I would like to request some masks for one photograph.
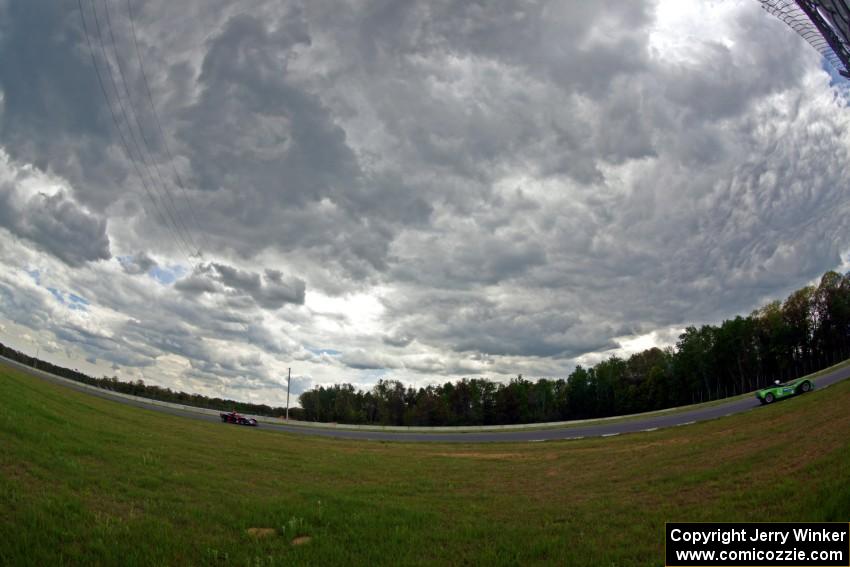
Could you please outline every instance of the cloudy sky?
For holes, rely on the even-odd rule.
[[[247,1],[83,0],[76,2],[0,0],[0,342],[70,367],[203,393],[282,404],[287,366],[293,368],[293,391],[344,380],[366,387],[385,376],[420,385],[465,376],[565,376],[576,364],[675,340],[681,327],[744,313],[848,262],[849,92],[808,45],[750,0],[573,1]]]

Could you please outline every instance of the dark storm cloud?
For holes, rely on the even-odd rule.
[[[405,192],[398,182],[370,179],[362,170],[356,155],[348,145],[346,133],[317,94],[311,92],[288,67],[311,45],[309,29],[299,10],[295,8],[276,14],[276,23],[241,13],[224,22],[221,32],[210,37],[197,81],[200,96],[183,113],[179,135],[190,150],[190,160],[203,190],[225,190],[221,204],[211,203],[214,210],[206,210],[209,220],[227,226],[234,216],[241,219],[240,238],[225,230],[222,245],[244,254],[253,254],[267,247],[309,250],[312,257],[333,263],[358,280],[384,265],[386,252],[394,230],[389,222],[401,217],[410,220],[426,218],[430,209],[422,200]]]
[[[223,290],[223,288],[210,278],[198,273],[193,273],[175,283],[175,289],[187,294],[196,295],[203,293],[215,293]]]
[[[272,310],[278,309],[285,304],[304,304],[305,282],[297,278],[284,278],[282,272],[275,270],[266,270],[263,274],[239,269],[219,263],[209,263],[197,266],[192,274],[180,280],[175,284],[175,288],[184,293],[192,295],[203,293],[218,293],[230,295],[231,299],[240,300],[249,298],[262,308]]]
[[[72,344],[89,355],[85,359],[93,364],[99,359],[107,360],[122,367],[142,368],[151,366],[156,362],[156,358],[164,353],[159,350],[154,350],[145,344],[140,348],[136,345],[126,343],[109,336],[101,334],[66,321],[61,326],[57,325],[53,332],[57,339],[66,344]]]
[[[389,319],[398,321],[404,331],[417,333],[417,340],[438,345],[442,348],[461,352],[538,357],[550,357],[571,358],[590,351],[605,350],[617,346],[610,338],[623,333],[602,321],[593,320],[588,324],[574,311],[550,297],[512,296],[509,291],[500,299],[491,299],[471,293],[427,292],[418,294],[408,290],[397,298],[388,299]]]
[[[46,293],[41,293],[31,285],[21,285],[20,282],[8,277],[0,277],[0,304],[6,319],[32,329],[42,329],[48,327],[50,320],[50,311]]]
[[[88,262],[109,259],[111,255],[106,219],[95,215],[83,209],[63,191],[48,195],[42,193],[30,196],[22,195],[10,183],[0,184],[0,225],[21,237],[31,241],[37,246],[53,254],[73,268]]]
[[[653,11],[651,2],[610,4],[579,2],[482,2],[398,3],[375,3],[363,9],[313,9],[324,26],[338,30],[344,43],[358,47],[355,51],[341,48],[333,53],[351,67],[343,82],[367,91],[367,99],[374,107],[374,116],[399,145],[393,152],[418,166],[465,177],[465,185],[497,176],[512,165],[530,167],[545,175],[564,175],[586,183],[601,180],[593,122],[577,108],[587,100],[604,98],[627,87],[634,75],[650,68],[646,42]],[[636,147],[634,138],[622,138],[624,147],[608,144],[609,157],[621,160],[650,150]],[[347,102],[356,104],[357,95]]]
[[[399,280],[413,280],[435,287],[468,287],[471,283],[484,284],[497,284],[502,281],[527,274],[531,268],[547,264],[546,247],[534,233],[500,229],[495,234],[477,225],[456,227],[449,233],[431,235],[422,242],[411,243],[409,249],[395,258],[396,276]]]
[[[91,61],[82,57],[82,37],[80,16],[75,2],[57,4],[48,0],[8,1],[0,3],[0,82],[4,97],[4,109],[0,126],[0,138],[11,155],[46,169],[48,165],[57,169],[81,158],[90,158],[87,147],[79,142],[90,137],[105,138],[109,133],[108,116],[104,115],[98,85],[92,81]]]
[[[354,349],[350,351],[342,354],[339,359],[342,364],[351,369],[360,370],[395,369],[401,367],[399,361],[395,358],[374,352],[368,352],[362,349]]]
[[[395,347],[406,347],[413,341],[415,337],[407,335],[400,335],[396,333],[383,336],[382,341],[387,345]]]
[[[145,274],[158,265],[156,261],[143,251],[135,254],[136,255],[119,258],[119,262],[126,273],[133,275]]]

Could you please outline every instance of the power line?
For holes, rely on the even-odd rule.
[[[200,227],[193,209],[190,205],[188,192],[178,170],[175,165],[175,159],[161,124],[149,84],[137,38],[135,27],[131,0],[127,0],[127,6],[132,38],[140,69],[143,82],[147,96],[158,131],[168,156],[175,179],[183,194],[186,204],[195,227],[196,232],[200,233]],[[198,253],[200,256],[200,249]]]
[[[78,5],[80,12],[83,28],[95,72],[97,76],[99,86],[109,109],[114,125],[119,134],[120,139],[127,155],[130,159],[147,195],[151,200],[160,219],[166,227],[168,225],[167,221],[158,203],[153,194],[150,190],[136,162],[132,157],[129,145],[120,126],[120,123],[111,103],[106,90],[100,70],[97,64],[91,40],[82,5],[82,0],[78,0]]]
[[[146,136],[140,120],[132,101],[131,91],[129,89],[114,34],[107,0],[104,0],[107,28],[109,32],[121,81],[127,96],[127,102],[130,110],[130,114],[133,118],[143,143],[157,176],[159,182],[170,202],[184,235],[184,241],[189,243],[193,251],[197,248],[174,200],[173,196],[166,183],[151,149],[151,145]],[[141,154],[144,161],[145,155]]]
[[[142,158],[142,162],[151,180],[151,184],[156,188],[156,185],[150,167],[147,163],[138,141],[134,133],[113,74],[108,56],[106,51],[105,44],[96,7],[95,0],[90,1],[93,11],[99,43],[111,85],[116,96],[116,100],[128,129],[130,138],[138,154]],[[185,249],[192,251],[180,233],[179,228],[170,210],[163,200],[163,205],[173,227],[174,234]],[[135,159],[131,153],[130,155],[131,159]]]
[[[157,187],[156,182],[140,145],[138,139],[133,130],[133,127],[127,115],[127,110],[121,97],[121,93],[118,88],[106,50],[106,43],[103,37],[100,24],[100,19],[97,14],[97,7],[94,0],[91,0],[92,9],[97,31],[97,37],[100,44],[100,48],[112,88],[115,93],[115,99],[121,112],[130,134],[130,140],[132,141],[137,153],[142,160],[142,164],[146,170],[155,193]],[[191,249],[186,240],[180,232],[180,228],[165,200],[160,197],[163,206],[173,228],[173,232],[180,244],[191,253]]]

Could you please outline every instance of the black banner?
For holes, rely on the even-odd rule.
[[[800,522],[796,523],[666,523],[666,567],[696,567],[707,566],[754,567],[795,566],[810,567],[850,567],[850,523],[820,523]]]

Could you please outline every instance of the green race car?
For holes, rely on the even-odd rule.
[[[777,379],[775,385],[756,391],[756,398],[763,404],[769,404],[777,400],[808,392],[814,388],[814,384],[807,378],[799,378],[781,384]]]

